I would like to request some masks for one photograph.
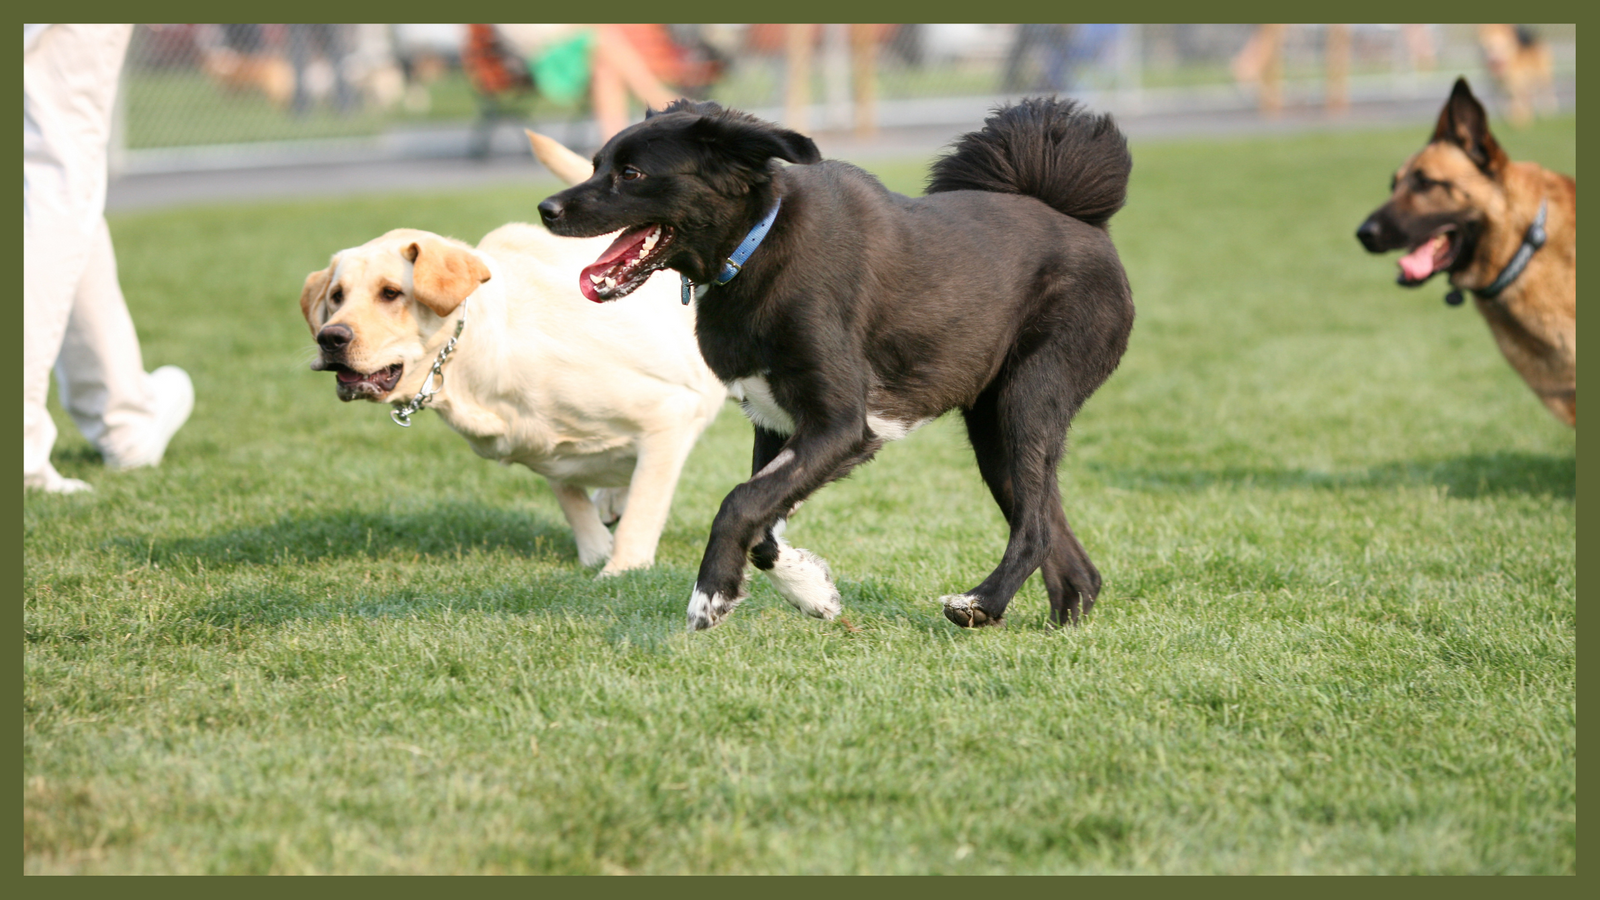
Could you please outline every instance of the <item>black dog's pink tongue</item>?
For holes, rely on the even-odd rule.
[[[648,224],[622,232],[595,262],[584,268],[580,275],[580,290],[585,297],[596,303],[604,302],[618,285],[622,273],[628,262],[635,261],[643,256],[642,245],[657,225]]]

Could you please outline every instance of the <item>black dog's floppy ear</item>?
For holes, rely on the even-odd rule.
[[[1461,148],[1480,170],[1491,177],[1498,177],[1509,160],[1489,130],[1487,113],[1471,91],[1465,78],[1458,78],[1449,99],[1441,111],[1432,141],[1451,143]]]
[[[763,169],[768,160],[778,158],[792,163],[809,164],[820,161],[821,155],[811,138],[743,113],[720,111],[714,115],[704,115],[690,127],[689,136],[706,143],[715,144],[719,150],[752,169]]]

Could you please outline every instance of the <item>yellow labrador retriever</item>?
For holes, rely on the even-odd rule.
[[[726,390],[701,359],[694,334],[693,310],[680,304],[676,279],[655,278],[625,304],[596,305],[575,288],[580,270],[609,244],[609,238],[578,240],[553,236],[539,226],[512,223],[489,233],[476,248],[429,232],[402,228],[334,255],[327,268],[308,274],[299,302],[320,350],[312,369],[336,372],[338,396],[392,404],[401,425],[422,405],[433,409],[484,458],[522,464],[547,478],[575,535],[579,559],[585,566],[606,562],[602,576],[651,565],[680,472],[694,442],[720,409]],[[620,511],[614,540],[601,517]],[[599,489],[600,510],[588,489]]]

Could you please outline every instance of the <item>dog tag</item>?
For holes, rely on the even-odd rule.
[[[1459,289],[1455,289],[1446,294],[1445,299],[1446,304],[1453,307],[1462,305],[1464,302],[1463,292]]]
[[[700,300],[712,288],[710,284],[697,285],[686,277],[680,274],[682,289],[681,296],[682,304],[687,306],[694,300]]]

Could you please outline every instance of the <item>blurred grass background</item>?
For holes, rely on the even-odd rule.
[[[748,466],[749,425],[727,408],[689,461],[654,570],[600,583],[577,564],[569,532],[542,478],[483,462],[431,415],[402,432],[378,406],[339,404],[328,375],[307,370],[313,344],[295,305],[302,278],[335,251],[404,225],[475,240],[503,222],[527,218],[556,184],[538,174],[495,190],[173,210],[113,218],[121,276],[150,367],[175,362],[194,374],[198,404],[160,469],[109,475],[58,409],[57,468],[96,485],[92,495],[24,499],[24,871],[29,872],[1070,872],[1575,873],[1575,434],[1548,415],[1499,355],[1476,313],[1444,307],[1442,284],[1408,292],[1393,285],[1394,259],[1367,257],[1352,234],[1429,127],[1393,131],[1138,144],[1128,206],[1111,226],[1133,286],[1139,319],[1123,366],[1077,419],[1060,479],[1069,516],[1106,582],[1089,626],[1052,632],[1037,578],[1016,599],[1004,631],[965,633],[946,624],[932,598],[976,584],[998,560],[1006,534],[954,421],[940,420],[808,503],[789,535],[830,560],[845,596],[845,620],[827,625],[799,617],[757,578],[752,598],[720,629],[683,635],[684,606],[712,514]],[[1509,153],[1576,174],[1574,119],[1500,135]],[[892,189],[919,193],[925,158],[873,165]]]

